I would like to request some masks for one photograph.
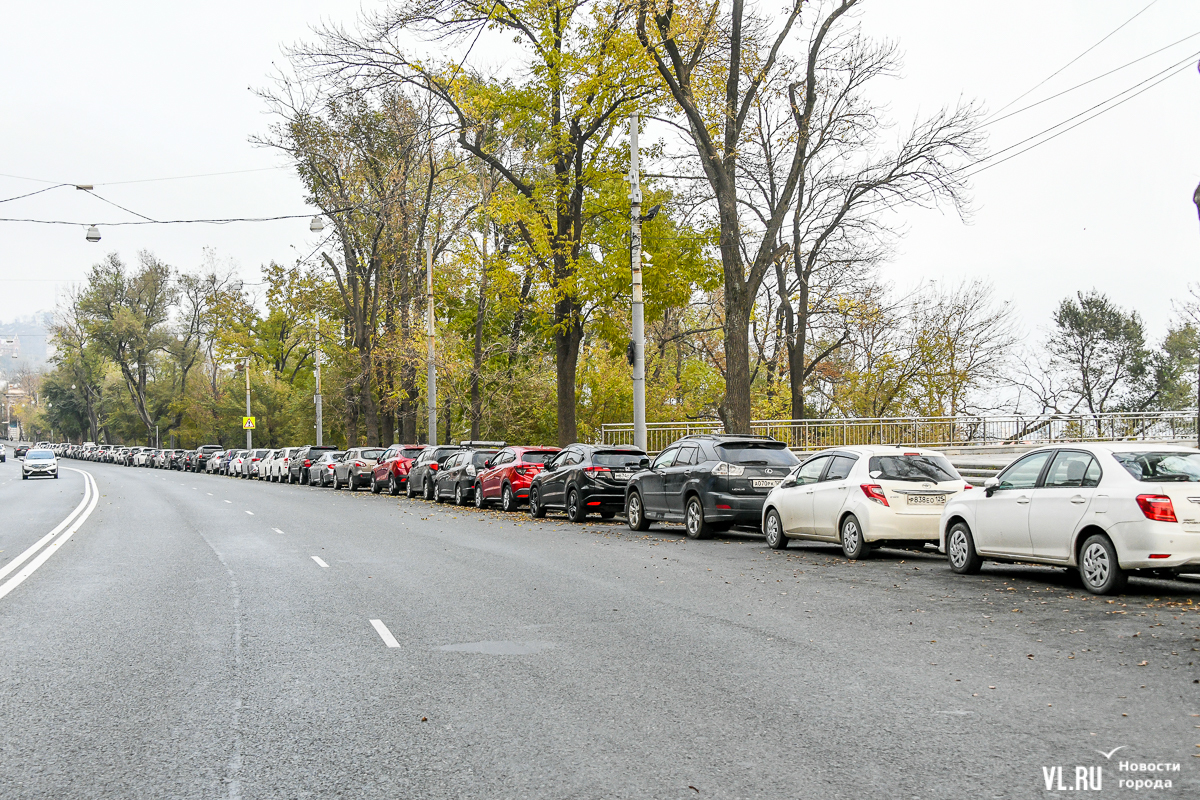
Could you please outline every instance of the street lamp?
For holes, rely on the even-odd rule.
[[[101,235],[96,225],[92,225],[88,227],[85,238],[88,242],[95,243],[101,241]]]
[[[311,232],[316,233],[322,232],[325,226],[319,215],[314,215],[309,226]]]

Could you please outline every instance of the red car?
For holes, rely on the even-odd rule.
[[[476,480],[474,495],[476,508],[484,508],[493,500],[499,499],[503,511],[515,511],[520,503],[527,501],[530,483],[534,476],[543,470],[545,462],[550,460],[560,449],[555,447],[506,447],[492,457]]]
[[[371,490],[378,495],[386,485],[389,495],[396,496],[406,487],[409,473],[413,461],[426,446],[418,444],[414,445],[396,445],[389,446],[372,469]]]

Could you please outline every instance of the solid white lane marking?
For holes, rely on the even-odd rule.
[[[49,533],[40,539],[33,545],[0,569],[0,579],[2,579],[17,568],[50,541],[72,522],[74,518],[85,508],[91,498],[91,485],[85,477],[85,492],[83,498],[74,510],[57,526]],[[66,467],[72,471],[80,472],[82,471]]]
[[[255,514],[251,511],[247,510],[244,512],[249,515],[253,515]]]
[[[371,623],[387,647],[392,648],[399,648],[400,644],[380,619],[371,619]]]
[[[273,531],[280,534],[283,534],[284,532],[277,528],[272,528]]]
[[[315,555],[311,556],[311,557],[320,567],[328,569],[329,565],[319,557]]]
[[[77,517],[72,525],[60,536],[46,547],[32,561],[6,582],[0,585],[0,599],[5,596],[31,575],[75,533],[88,518],[96,506],[99,498],[98,489],[93,478],[89,473],[71,468],[66,468],[83,474],[91,490],[91,497],[88,505],[84,512]]]

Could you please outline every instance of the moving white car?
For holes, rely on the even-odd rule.
[[[819,452],[792,470],[779,486],[771,491],[764,502],[762,525],[769,546],[777,550],[786,547],[790,538],[807,539],[840,543],[847,558],[864,559],[873,547],[889,542],[908,547],[938,542],[941,513],[948,500],[971,488],[945,456],[935,451],[891,446],[857,446]]]
[[[1044,447],[1019,457],[996,477],[986,480],[984,490],[953,499],[942,514],[940,549],[948,554],[952,570],[963,575],[978,572],[984,560],[1032,562],[1078,569],[1086,590],[1099,595],[1120,591],[1132,570],[1142,570],[1161,576],[1200,572],[1200,449],[1149,443],[1115,442]]]
[[[53,450],[46,448],[32,448],[26,453],[22,466],[22,480],[32,477],[49,477],[58,478],[58,460]]]

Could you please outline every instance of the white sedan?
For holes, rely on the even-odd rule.
[[[935,451],[885,446],[842,448],[820,452],[793,469],[779,486],[771,491],[764,502],[762,526],[770,548],[783,549],[791,537],[840,543],[847,558],[860,559],[869,555],[872,546],[891,541],[909,546],[937,542],[941,512],[948,500],[973,487],[962,479],[945,456]]]
[[[984,560],[1032,562],[1078,569],[1086,590],[1099,595],[1121,590],[1131,570],[1145,570],[1160,575],[1200,572],[1200,451],[1193,448],[1147,443],[1115,443],[1048,446],[1021,456],[996,477],[986,480],[984,490],[954,499],[943,511],[939,549],[948,554],[952,570],[963,575],[978,572]]]
[[[26,452],[22,467],[22,480],[40,476],[58,478],[59,471],[57,458],[53,450],[46,448],[31,448]]]

